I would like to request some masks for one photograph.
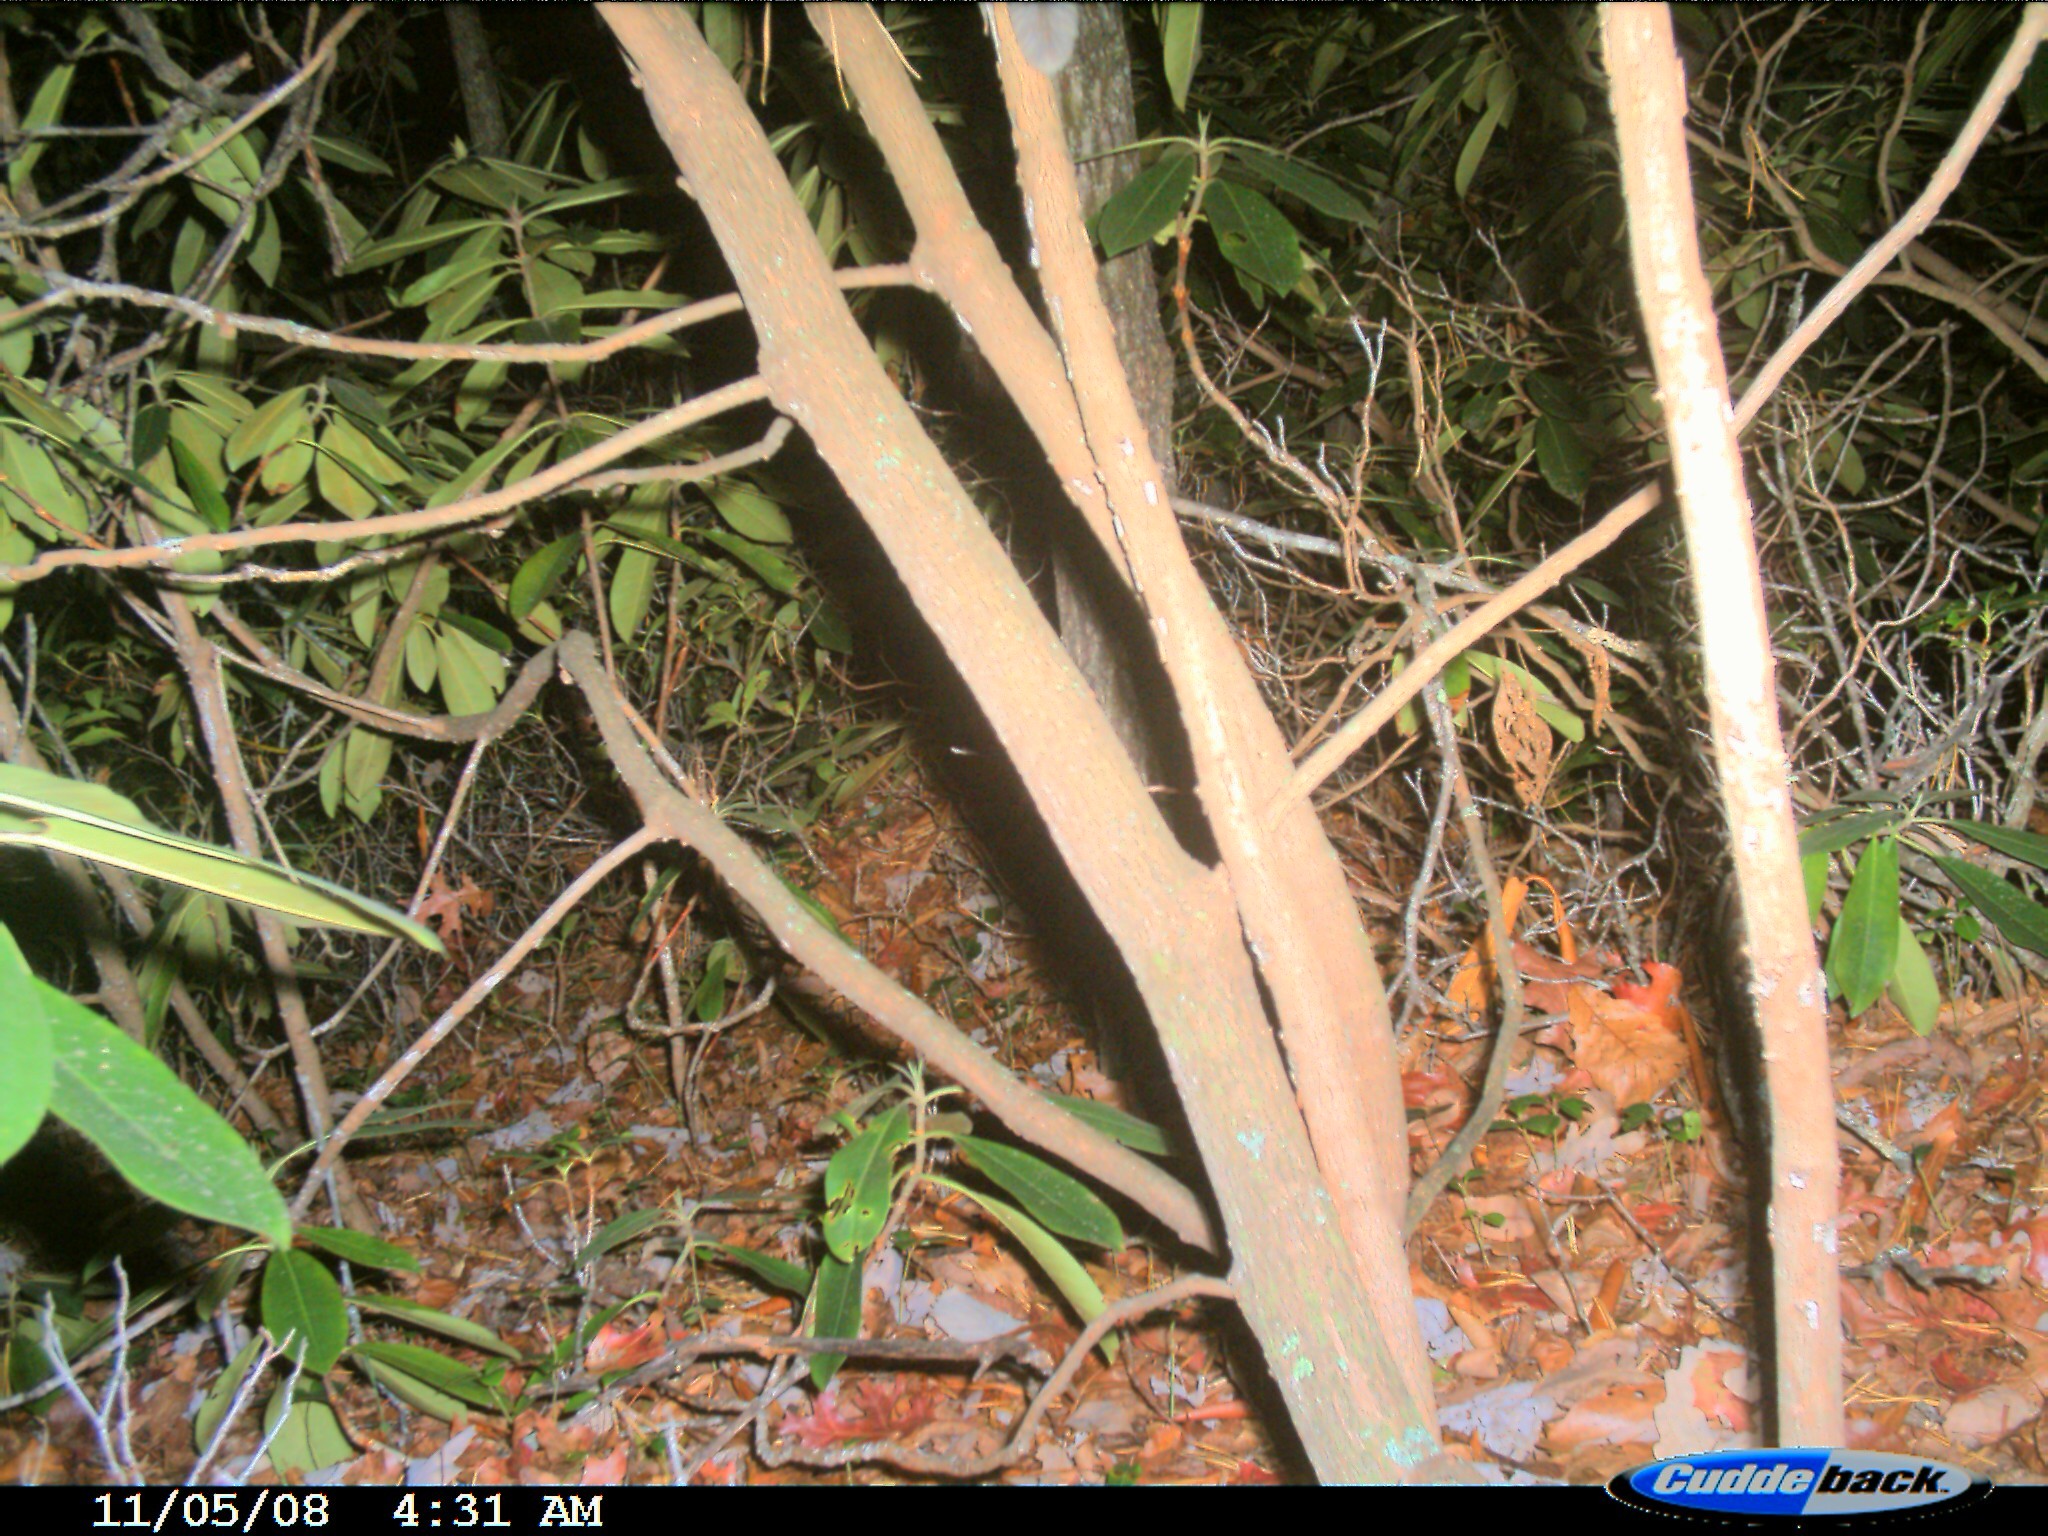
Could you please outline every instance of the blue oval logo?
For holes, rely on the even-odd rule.
[[[1992,1484],[1965,1470],[1911,1456],[1824,1448],[1728,1450],[1668,1458],[1618,1474],[1608,1485],[1610,1493],[1632,1506],[1663,1512],[1685,1512],[1748,1519],[1767,1518],[1866,1517],[1913,1510],[1982,1496]]]

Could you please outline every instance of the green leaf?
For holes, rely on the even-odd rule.
[[[345,745],[343,741],[332,742],[322,757],[317,777],[317,787],[324,814],[331,820],[339,811],[344,789]]]
[[[376,792],[389,766],[393,749],[391,738],[359,726],[352,726],[343,742],[343,784],[348,795],[355,801],[366,800]]]
[[[11,300],[0,298],[0,365],[17,374],[26,374],[33,366],[34,345],[37,328],[33,323],[12,324],[8,319],[18,313],[20,307]]]
[[[306,1372],[322,1377],[334,1367],[348,1342],[347,1306],[337,1281],[324,1265],[310,1255],[293,1249],[272,1254],[265,1266],[261,1290],[261,1316],[266,1329],[290,1359],[301,1361]]]
[[[0,765],[0,845],[15,843],[64,852],[270,910],[304,922],[390,937],[406,937],[440,954],[440,941],[430,930],[385,905],[319,878],[287,871],[216,846],[63,803],[50,795],[50,786],[67,782],[10,765]],[[78,799],[75,787],[59,791],[64,799]]]
[[[1510,91],[1493,95],[1463,146],[1454,170],[1453,189],[1457,199],[1466,198],[1493,137],[1507,111],[1513,105],[1514,93]]]
[[[1843,997],[1851,1018],[1860,1015],[1872,1005],[1896,970],[1900,913],[1898,879],[1898,847],[1894,837],[1875,838],[1861,853],[1830,940],[1826,971],[1838,995]]]
[[[1164,6],[1160,26],[1165,72],[1175,109],[1184,112],[1188,92],[1199,56],[1203,7],[1197,3],[1171,3]]]
[[[860,1334],[862,1318],[862,1269],[859,1263],[850,1263],[827,1253],[819,1265],[813,1291],[811,1338],[857,1338]],[[813,1355],[809,1372],[815,1388],[821,1390],[827,1386],[847,1357],[840,1354]]]
[[[1534,430],[1534,443],[1539,468],[1547,484],[1562,498],[1576,504],[1583,500],[1590,482],[1590,459],[1575,429],[1561,418],[1545,415],[1537,419]]]
[[[1461,666],[1496,682],[1502,675],[1511,676],[1521,688],[1536,713],[1559,734],[1576,743],[1584,740],[1585,722],[1561,703],[1545,682],[1522,666],[1497,656],[1479,652],[1466,652],[1446,666],[1443,679],[1447,694],[1455,700],[1464,690],[1467,681],[1456,670]]]
[[[65,413],[49,403],[37,391],[14,379],[0,378],[0,393],[21,416],[26,424],[42,434],[68,445],[76,445],[83,441],[83,432]]]
[[[1924,948],[1903,915],[1900,920],[1896,967],[1888,987],[1892,1000],[1917,1034],[1924,1036],[1931,1034],[1937,1022],[1942,999],[1940,984]]]
[[[652,1231],[664,1228],[677,1229],[679,1224],[676,1215],[664,1208],[647,1208],[628,1212],[612,1219],[576,1254],[571,1263],[571,1269],[581,1270],[605,1254]]]
[[[1274,205],[1257,192],[1220,178],[1209,185],[1202,206],[1225,257],[1239,270],[1277,293],[1290,292],[1301,279],[1303,259],[1298,233]]]
[[[2048,909],[2020,893],[2007,881],[1962,860],[1937,854],[1933,860],[1982,913],[1991,919],[2008,941],[2040,954],[2048,954]]]
[[[550,542],[525,561],[513,578],[508,589],[507,610],[515,621],[527,619],[540,602],[546,599],[574,564],[582,546],[579,534],[569,534]]]
[[[232,512],[218,485],[198,458],[182,439],[174,436],[170,444],[171,457],[177,472],[179,483],[189,496],[208,527],[214,531],[226,531],[232,520]]]
[[[319,454],[315,469],[315,483],[322,497],[338,512],[351,519],[365,518],[376,512],[379,501],[364,482],[371,478],[361,459],[369,445],[346,420],[338,416],[329,420],[318,438]]]
[[[1037,1222],[1057,1234],[1113,1251],[1123,1248],[1125,1237],[1113,1210],[1077,1180],[1034,1155],[1003,1144],[964,1134],[954,1139],[969,1163],[1005,1192],[1014,1197]]]
[[[349,1347],[349,1357],[364,1364],[388,1367],[446,1396],[495,1412],[504,1412],[508,1406],[503,1393],[478,1370],[425,1347],[387,1341],[364,1340]]]
[[[275,1427],[268,1454],[273,1467],[280,1473],[301,1475],[351,1460],[357,1453],[343,1431],[331,1405],[301,1382],[298,1401],[288,1401],[283,1387],[273,1394],[264,1417],[266,1435]]]
[[[302,487],[314,467],[315,449],[310,441],[291,441],[276,450],[263,463],[257,478],[263,490],[273,496],[281,497]],[[254,521],[261,525],[283,520],[277,508],[271,507],[256,514]]]
[[[252,1334],[238,1350],[226,1368],[205,1394],[194,1420],[194,1448],[202,1452],[212,1443],[213,1437],[249,1373],[256,1365],[263,1347],[263,1339]]]
[[[502,223],[498,219],[480,218],[429,226],[390,237],[373,243],[356,252],[347,269],[352,274],[365,272],[412,254],[432,248],[479,231],[500,228]]]
[[[724,1259],[750,1271],[770,1287],[799,1296],[808,1295],[814,1280],[813,1271],[800,1264],[771,1256],[742,1246],[709,1240],[699,1240],[696,1245],[698,1250],[714,1257]]]
[[[615,633],[620,640],[631,641],[647,615],[658,570],[656,557],[642,549],[629,548],[621,552],[607,584],[607,604]],[[649,539],[664,537],[660,531],[666,524],[666,514],[659,511],[630,511],[616,514],[607,521],[610,526]]]
[[[958,1184],[946,1178],[933,1176],[929,1182],[954,1191],[975,1202],[1008,1229],[1048,1276],[1085,1324],[1101,1313],[1106,1304],[1098,1286],[1078,1259],[1059,1241],[1023,1213],[982,1192]],[[1113,1363],[1117,1352],[1114,1336],[1102,1340],[1102,1352]]]
[[[1170,1151],[1165,1134],[1156,1126],[1116,1107],[1099,1101],[1054,1093],[1048,1095],[1061,1109],[1132,1150],[1156,1156],[1164,1156]]]
[[[400,307],[421,307],[456,285],[481,273],[490,273],[505,263],[494,242],[479,249],[466,249],[454,256],[444,265],[432,268],[404,288],[397,297]]]
[[[6,1064],[0,1072],[0,1165],[24,1147],[42,1121],[50,1105],[55,1079],[55,1049],[36,980],[7,927],[0,923],[0,1063]]]
[[[2048,837],[2033,833],[1963,818],[1937,818],[1938,824],[1945,825],[1999,852],[2038,868],[2048,869]]]
[[[319,1248],[355,1265],[383,1270],[418,1272],[420,1266],[415,1256],[403,1248],[373,1236],[343,1228],[303,1227],[297,1229],[297,1237],[307,1245]]]
[[[1808,920],[1810,925],[1818,921],[1827,891],[1831,854],[1825,850],[1802,855],[1801,862],[1802,878],[1807,902]]]
[[[76,75],[76,63],[64,62],[55,65],[45,74],[21,120],[21,128],[32,132],[56,126]],[[53,140],[29,137],[17,144],[10,155],[7,173],[9,190],[16,204],[20,203],[34,168]]]
[[[343,169],[365,174],[390,177],[396,174],[384,160],[350,140],[326,133],[315,133],[311,139],[312,147],[319,157]]]
[[[1871,837],[1892,834],[1904,818],[1894,809],[1874,812],[1861,812],[1812,822],[1799,835],[1798,848],[1802,858],[1831,854]]]
[[[485,714],[495,707],[503,689],[507,670],[506,660],[455,626],[446,624],[439,627],[433,641],[439,662],[439,685],[453,715]]]
[[[433,633],[415,619],[408,627],[404,644],[404,657],[407,673],[416,689],[425,694],[433,688],[439,671],[438,651]]]
[[[459,1343],[515,1361],[523,1358],[522,1351],[508,1343],[482,1324],[454,1316],[410,1299],[376,1293],[358,1292],[354,1299],[357,1306],[363,1310],[390,1317],[420,1329],[438,1334]]]
[[[68,996],[38,981],[36,985],[55,1051],[51,1112],[92,1141],[132,1186],[173,1209],[255,1232],[280,1251],[289,1246],[293,1229],[285,1206],[252,1150],[230,1126],[148,1051]]]
[[[278,394],[252,412],[228,436],[224,449],[224,463],[231,471],[276,451],[310,430],[310,419],[306,410],[307,387],[302,386]]]
[[[51,523],[76,532],[88,531],[91,521],[85,505],[46,448],[19,432],[0,432],[0,469],[4,469],[7,509],[17,522],[37,537],[48,540],[58,532]]]
[[[440,623],[465,634],[485,650],[501,658],[508,658],[513,650],[513,642],[507,634],[489,622],[471,617],[458,611],[450,610],[440,615]],[[445,578],[446,572],[442,571],[436,574]]]
[[[886,1221],[893,1194],[895,1154],[911,1139],[908,1111],[899,1103],[836,1151],[828,1164],[824,1180],[826,1207],[821,1229],[831,1255],[845,1262],[858,1263],[867,1245],[878,1237]]]
[[[777,593],[787,596],[796,592],[799,580],[796,570],[771,550],[719,529],[702,529],[698,535],[738,558],[759,576],[764,583]]]
[[[1196,173],[1196,156],[1177,145],[1143,170],[1106,202],[1097,217],[1097,236],[1108,259],[1146,243],[1172,226],[1185,204]]]
[[[787,516],[776,502],[748,486],[730,482],[714,482],[707,493],[720,515],[737,534],[756,543],[780,544],[789,543],[793,535]]]
[[[450,1423],[470,1411],[461,1399],[439,1390],[415,1376],[380,1359],[359,1354],[355,1362],[379,1386],[406,1405],[431,1417]]]
[[[1347,222],[1362,223],[1369,219],[1370,211],[1364,203],[1333,180],[1293,160],[1260,150],[1237,148],[1233,152],[1251,169],[1270,180],[1276,188],[1298,198],[1312,209],[1329,217]]]

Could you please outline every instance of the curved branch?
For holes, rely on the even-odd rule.
[[[558,644],[559,661],[591,709],[611,761],[646,819],[649,834],[690,846],[753,909],[785,950],[941,1071],[976,1095],[1014,1132],[1092,1174],[1125,1195],[1193,1245],[1212,1251],[1218,1246],[1206,1213],[1191,1192],[1152,1163],[1098,1133],[1039,1093],[1018,1082],[991,1056],[821,923],[759,855],[713,813],[664,779],[634,731],[628,707],[607,675],[590,636],[578,632]]]

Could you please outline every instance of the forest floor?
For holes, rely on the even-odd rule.
[[[942,1465],[1000,1454],[1077,1323],[1040,1266],[966,1195],[921,1182],[868,1273],[862,1336],[906,1342],[897,1359],[851,1361],[815,1391],[808,1361],[747,1344],[799,1332],[803,1300],[774,1282],[815,1261],[820,1175],[843,1137],[834,1126],[892,1077],[885,1054],[781,1005],[672,1048],[629,1026],[661,1012],[659,985],[632,999],[643,960],[662,937],[599,921],[508,979],[484,1015],[429,1060],[401,1097],[432,1128],[353,1156],[354,1178],[385,1231],[419,1266],[369,1283],[490,1331],[511,1360],[497,1384],[511,1410],[445,1418],[411,1410],[345,1368],[326,1381],[343,1437],[307,1482],[537,1484],[875,1482],[933,1475],[874,1458],[882,1442]],[[1717,1114],[1697,1112],[1700,1065],[1670,986],[1631,989],[1606,955],[1517,954],[1541,1028],[1471,1173],[1434,1206],[1408,1249],[1447,1445],[1510,1481],[1596,1482],[1657,1456],[1756,1443],[1760,1414],[1741,1159]],[[1954,1007],[1921,1039],[1883,1005],[1834,1031],[1837,1095],[1892,1154],[1843,1135],[1843,1300],[1851,1444],[1959,1464],[1998,1480],[2039,1481],[2048,1469],[2048,1217],[2034,1214],[2048,1174],[2037,1013],[2011,1003]],[[814,845],[807,885],[865,954],[1042,1087],[1113,1104],[1122,1099],[961,827],[902,775]],[[1220,1307],[1189,1304],[1122,1333],[1114,1362],[1095,1352],[994,1478],[1036,1482],[1255,1483],[1295,1477],[1251,1344]],[[195,1460],[195,1419],[220,1388],[223,1337],[186,1318],[130,1348],[128,1438],[152,1481],[180,1482]],[[1489,1046],[1483,1029],[1426,1020],[1407,1034],[1403,1071],[1418,1169],[1464,1119]],[[62,1396],[0,1418],[0,1481],[95,1482],[106,1478],[90,1419]],[[1111,1300],[1173,1278],[1176,1254],[1137,1224],[1125,1251],[1075,1250]],[[329,1063],[341,1083],[366,1084],[420,1025],[338,1044]],[[363,1314],[369,1331],[475,1365],[491,1354]],[[217,1467],[245,1469],[264,1429],[254,1410],[231,1425]],[[1037,1369],[974,1363],[988,1340],[1020,1330]],[[429,1018],[469,979],[456,967],[418,1001]],[[1457,973],[1450,995],[1484,1001],[1475,963]],[[440,917],[458,957],[463,905]]]

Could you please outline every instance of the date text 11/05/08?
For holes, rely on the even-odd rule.
[[[322,1531],[337,1524],[360,1530],[380,1520],[396,1531],[535,1531],[555,1529],[597,1529],[605,1526],[606,1503],[653,1491],[613,1489],[606,1493],[573,1493],[524,1488],[482,1490],[452,1487],[408,1489],[339,1486],[329,1489],[241,1489],[228,1491],[180,1488],[110,1491],[89,1495],[91,1518],[70,1528],[100,1531],[194,1532],[204,1530],[239,1533],[243,1536],[301,1530]],[[38,1497],[78,1491],[32,1490]],[[8,1496],[10,1506],[30,1489]],[[71,1523],[60,1520],[52,1529],[61,1529]]]

